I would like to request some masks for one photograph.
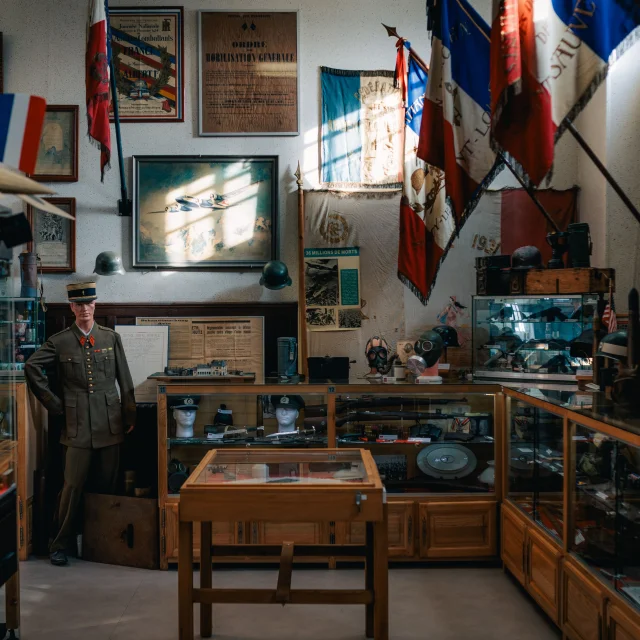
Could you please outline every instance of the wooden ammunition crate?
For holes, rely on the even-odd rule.
[[[609,289],[609,280],[610,278],[615,291],[615,269],[583,268],[567,268],[565,269],[533,269],[528,271],[526,275],[525,293],[530,295],[543,294],[599,293],[607,293]]]

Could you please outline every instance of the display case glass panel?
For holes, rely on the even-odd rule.
[[[509,403],[508,459],[507,472],[508,482],[507,496],[535,521],[562,542],[565,518],[563,510],[564,462],[564,425],[562,417],[524,402],[511,399]]]
[[[573,503],[575,531],[571,541],[571,550],[596,573],[620,593],[640,611],[640,449],[621,440],[576,424],[573,450],[576,472],[576,483]]]
[[[16,338],[14,327],[15,312],[13,299],[7,298],[0,298],[0,371],[4,374],[0,383],[0,496],[6,493],[17,480],[16,474],[17,450],[17,412],[15,378],[17,374],[14,366],[15,362]]]
[[[283,388],[282,394],[262,394],[249,388],[245,393],[225,393],[223,384],[217,387],[210,385],[195,393],[180,393],[179,385],[172,385],[166,396],[167,481],[169,494],[177,494],[182,484],[199,463],[209,449],[266,448],[311,448],[327,446],[327,401],[325,393],[311,392],[299,386]],[[283,395],[288,399],[283,412],[276,413],[276,405]]]
[[[565,295],[561,296],[473,296],[473,364],[474,376],[484,378],[513,378],[559,380],[574,380],[577,369],[590,367],[591,346],[583,332],[591,328],[597,300],[596,295]]]
[[[370,449],[387,492],[392,493],[491,493],[495,491],[494,398],[493,394],[473,393],[419,393],[393,394],[339,393],[336,397],[336,426],[337,446],[343,448],[365,448]]]
[[[7,311],[0,320],[0,349],[2,353],[0,364],[0,376],[8,376],[13,371],[23,371],[25,362],[44,343],[44,311],[39,297],[32,298],[0,298],[0,305],[4,305]]]

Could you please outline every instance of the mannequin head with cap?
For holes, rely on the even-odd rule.
[[[71,310],[76,319],[76,323],[80,329],[86,332],[90,331],[94,323],[95,306],[97,297],[96,282],[92,281],[86,281],[67,285],[67,292]]]
[[[303,399],[299,396],[285,396],[275,396],[272,400],[275,408],[275,412],[279,433],[288,432],[296,431],[296,423],[300,410],[304,405]]]
[[[191,396],[176,398],[172,405],[173,411],[173,416],[176,423],[176,438],[191,438],[194,434],[194,425],[197,413],[199,398]]]

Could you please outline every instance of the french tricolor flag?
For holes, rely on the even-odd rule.
[[[577,116],[606,77],[610,65],[640,38],[640,4],[634,0],[494,0],[494,19],[492,33],[491,77],[493,145],[496,149],[506,151],[517,161],[534,184],[539,184],[552,167],[555,144],[569,122]]]
[[[432,33],[432,51],[426,97],[423,110],[418,157],[444,171],[447,199],[451,204],[458,228],[472,211],[484,189],[502,167],[490,145],[490,28],[466,0],[428,0],[428,23]]]
[[[36,165],[38,149],[46,110],[46,103],[43,98],[24,94],[0,94],[0,162],[29,174],[34,173]]]

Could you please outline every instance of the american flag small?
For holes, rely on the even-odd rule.
[[[612,294],[610,294],[609,301],[606,306],[603,313],[602,320],[602,324],[607,327],[607,332],[611,333],[617,330],[617,316],[616,318],[614,299]]]

